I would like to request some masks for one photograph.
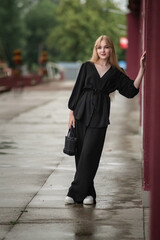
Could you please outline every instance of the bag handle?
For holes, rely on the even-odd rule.
[[[67,137],[75,137],[75,129],[72,124],[71,127],[68,131]]]

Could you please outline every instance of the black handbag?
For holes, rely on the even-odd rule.
[[[77,140],[76,136],[75,127],[74,129],[72,125],[71,127],[68,131],[67,137],[66,135],[65,138],[65,142],[63,152],[68,155],[73,156],[77,153]]]

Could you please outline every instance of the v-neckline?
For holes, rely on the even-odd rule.
[[[101,77],[94,63],[92,62],[93,65],[100,79],[102,79],[109,71],[112,67],[112,64],[106,72],[104,72],[104,73]]]

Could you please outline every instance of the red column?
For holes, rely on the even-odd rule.
[[[145,0],[146,6],[146,39],[147,61],[145,83],[145,89],[144,124],[145,128],[144,143],[144,147],[145,157],[150,163],[150,167],[151,199],[151,206],[150,227],[151,225],[150,234],[150,240],[160,240],[160,66],[159,62],[160,54],[160,33],[159,29],[160,17],[160,0],[149,1],[151,0]]]
[[[126,56],[127,64],[127,74],[131,79],[135,79],[135,78],[137,75],[139,68],[139,60],[138,62],[139,56],[139,15],[135,15],[135,14],[130,13],[128,14],[127,15],[127,19],[128,31],[127,36],[128,34],[128,47]]]
[[[151,108],[151,94],[152,96],[151,87],[152,71],[151,67],[152,61],[151,57],[152,49],[152,38],[151,33],[152,25],[150,13],[149,11],[148,0],[144,0],[145,4],[145,48],[147,52],[147,61],[145,74],[144,83],[144,98],[143,119],[143,139],[144,159],[144,180],[143,184],[144,190],[150,190],[150,163],[152,156],[151,142],[152,140],[150,136],[151,136],[151,119],[152,115]]]
[[[143,36],[144,10],[144,5],[142,1],[141,0],[141,4],[135,4],[135,1],[130,1],[131,7],[131,13],[127,15],[128,25],[128,36],[129,44],[127,52],[127,73],[131,78],[135,79],[139,69],[139,60],[142,53],[142,43],[144,36]],[[149,162],[150,156],[150,142],[149,133],[150,117],[149,110],[150,112],[150,107],[146,107],[150,105],[150,96],[149,98],[145,97],[150,95],[150,94],[147,82],[149,81],[150,77],[150,72],[146,74],[149,78],[145,79],[145,83],[143,91],[144,96],[144,100],[142,103],[142,93],[140,90],[140,109],[141,107],[140,116],[140,122],[143,128],[143,137],[144,159],[144,179],[143,184],[144,190],[149,190],[150,188]],[[133,10],[137,9],[137,11],[136,12]],[[148,51],[147,54],[148,56]],[[143,104],[144,106],[141,105]],[[142,122],[143,119],[143,124]]]

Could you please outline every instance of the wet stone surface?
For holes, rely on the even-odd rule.
[[[75,170],[74,158],[63,154],[64,137],[67,131],[68,112],[67,105],[68,98],[70,94],[73,82],[64,82],[54,83],[55,82],[27,89],[19,93],[11,92],[0,95],[0,197],[0,239],[11,240],[24,240],[33,239],[41,240],[45,239],[50,240],[129,240],[133,239],[142,240],[148,233],[146,228],[144,232],[144,221],[148,226],[148,211],[143,212],[142,201],[142,189],[141,138],[139,132],[139,120],[138,97],[131,100],[127,99],[117,94],[111,105],[111,124],[108,128],[100,165],[95,180],[95,186],[97,194],[97,202],[96,206],[85,206],[77,204],[70,206],[64,204],[64,198],[73,179]]]

